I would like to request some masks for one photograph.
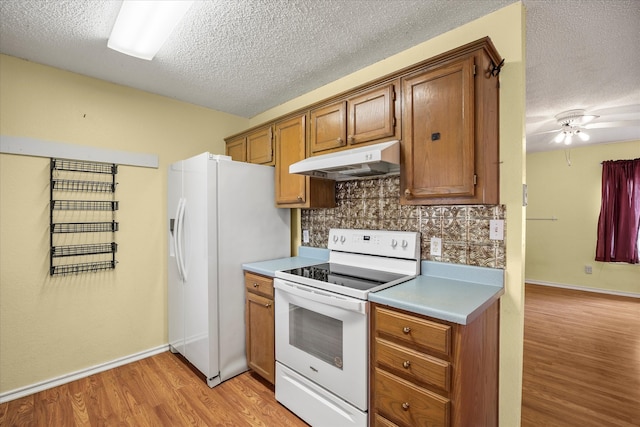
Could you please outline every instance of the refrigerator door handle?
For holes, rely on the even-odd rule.
[[[176,251],[176,262],[178,269],[179,275],[182,281],[186,282],[187,278],[184,260],[183,234],[184,234],[184,218],[186,199],[180,198],[177,209],[175,223],[174,244]]]

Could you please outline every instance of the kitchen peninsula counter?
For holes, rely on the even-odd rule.
[[[301,246],[298,249],[298,256],[292,257],[288,257],[270,260],[257,262],[246,263],[242,265],[243,270],[269,277],[275,277],[276,271],[286,270],[304,267],[325,262],[329,260],[329,251],[326,249]]]
[[[369,300],[373,302],[446,321],[452,322],[463,325],[469,324],[481,314],[504,294],[504,270],[500,269],[429,261],[421,261],[421,274],[414,279],[380,291],[369,294]]]

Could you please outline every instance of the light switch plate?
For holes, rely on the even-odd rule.
[[[303,231],[302,229],[302,235],[303,243],[309,243],[310,240],[309,231],[308,229],[304,229]]]
[[[441,256],[442,250],[442,242],[441,238],[436,237],[432,237],[430,243],[430,254],[433,256]]]
[[[489,238],[492,240],[504,240],[504,220],[490,220],[490,233]]]

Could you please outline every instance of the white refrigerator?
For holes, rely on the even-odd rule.
[[[167,233],[169,242],[168,265],[168,335],[171,352],[182,354],[190,363],[206,376],[208,385],[212,387],[248,369],[245,352],[244,279],[241,264],[290,256],[290,210],[275,208],[273,167],[232,161],[230,157],[203,153],[197,156],[172,164],[168,172],[168,218]]]

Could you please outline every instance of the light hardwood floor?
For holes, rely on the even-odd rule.
[[[640,299],[526,284],[525,300],[522,423],[522,427],[605,427],[640,426]]]
[[[129,426],[134,427],[155,426],[259,426],[268,427],[279,426],[305,427],[309,426],[274,400],[273,388],[251,373],[242,374],[210,389],[202,378],[180,357],[167,352],[158,355],[6,403],[0,405],[0,426]]]
[[[640,299],[620,297],[532,285],[526,285],[522,427],[606,427],[640,426]],[[275,401],[272,388],[250,373],[240,375],[212,389],[179,357],[167,352],[159,355],[120,367],[0,405],[0,426],[223,426],[308,427],[305,423]]]

